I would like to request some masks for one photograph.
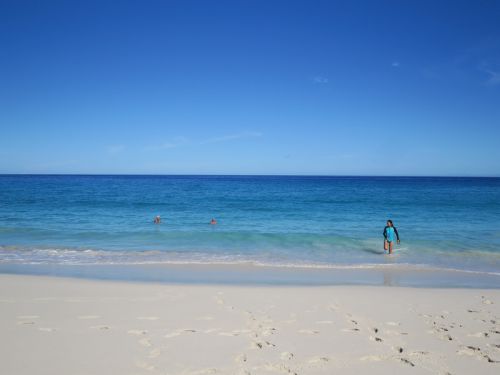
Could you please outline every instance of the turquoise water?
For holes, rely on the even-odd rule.
[[[96,265],[187,264],[250,264],[258,266],[332,268],[406,267],[463,270],[482,273],[500,273],[500,178],[289,177],[283,176],[20,176],[1,175],[0,180],[0,263],[5,271],[10,264],[18,269],[24,265],[52,265],[56,267]],[[393,220],[403,241],[393,256],[384,255],[382,231],[388,218]],[[154,225],[153,217],[161,214],[162,224]],[[213,216],[219,222],[215,227],[208,224]]]

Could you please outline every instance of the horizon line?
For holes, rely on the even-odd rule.
[[[371,175],[355,174],[351,175],[347,174],[251,174],[203,173],[199,174],[195,173],[175,173],[171,174],[149,173],[0,173],[0,176],[97,176],[138,176],[151,177],[155,176],[174,177],[178,176],[191,177],[350,177],[366,177],[389,178],[500,178],[500,175],[416,175]]]

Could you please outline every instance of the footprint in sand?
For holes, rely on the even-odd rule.
[[[228,337],[233,336],[237,336],[240,334],[236,332],[221,332],[217,334],[220,336],[226,336]]]
[[[347,332],[357,332],[361,330],[356,326],[358,326],[358,322],[356,320],[352,319],[349,318],[351,318],[351,314],[346,314],[347,317],[350,323],[352,323],[353,327],[351,328],[345,328],[340,331]]]
[[[135,329],[127,331],[128,334],[135,335],[146,335],[148,331],[146,330],[142,330]]]
[[[478,354],[481,350],[479,347],[471,346],[462,346],[460,350],[457,351],[457,354],[462,355],[477,356]]]
[[[384,330],[384,335],[389,336],[393,336],[406,335],[409,333],[404,332],[400,332],[393,330]]]
[[[297,375],[297,373],[295,372],[289,367],[282,363],[278,364],[267,363],[262,366],[262,367],[266,372],[267,374],[268,372],[275,373],[282,373],[292,375]]]
[[[495,359],[488,353],[482,352],[481,348],[469,345],[470,346],[462,346],[460,350],[458,350],[456,354],[463,355],[473,356],[479,359],[485,360],[490,363],[500,363],[500,359]]]
[[[345,328],[340,331],[344,332],[357,332],[361,331],[357,328]]]
[[[386,358],[376,355],[368,355],[366,356],[360,357],[359,360],[364,361],[381,361]]]
[[[386,325],[391,326],[393,327],[398,326],[401,324],[397,322],[388,321],[390,322],[385,322]]]
[[[96,326],[92,326],[89,328],[94,329],[105,330],[109,330],[110,328],[109,326],[103,325],[98,325]]]
[[[333,304],[328,305],[327,309],[333,312],[337,312],[341,309],[340,308],[336,303],[331,303]]]
[[[283,360],[292,360],[294,358],[294,354],[290,352],[283,352],[280,354],[280,358]]]
[[[79,316],[76,318],[83,320],[97,319],[101,317],[97,315],[82,315],[84,316]]]
[[[444,335],[440,338],[446,341],[453,341],[453,339],[451,335],[447,334]]]
[[[434,335],[439,339],[444,341],[448,341],[449,342],[454,341],[454,337],[451,336],[448,332],[449,332],[448,329],[443,329],[437,328],[439,329],[432,329],[427,331],[427,333],[430,333]]]
[[[247,358],[246,354],[242,353],[242,354],[237,355],[234,360],[236,361],[234,362],[242,363],[247,362]]]
[[[193,329],[178,329],[180,330],[176,330],[164,336],[164,338],[172,338],[180,335],[184,333],[196,333],[197,331]]]
[[[181,332],[177,330],[165,335],[164,338],[172,338],[180,335],[181,333]]]
[[[323,356],[317,356],[310,358],[307,362],[307,363],[312,364],[324,364],[330,361],[331,360],[329,357]]]
[[[265,342],[253,342],[252,345],[253,348],[263,349],[265,347],[275,347],[276,345],[268,341],[263,341]]]
[[[267,336],[274,335],[274,334],[277,330],[276,328],[272,327],[266,327],[262,329],[261,334],[263,336]]]
[[[46,332],[53,332],[57,330],[54,328],[45,327],[41,327],[40,329],[39,327],[39,331]]]
[[[408,365],[412,367],[415,367],[415,364],[408,359],[406,358],[400,358],[401,362],[403,362],[403,363]]]
[[[223,298],[222,300],[222,298],[217,296],[216,298],[215,296],[214,300],[216,301],[216,303],[220,305],[224,305],[225,302]]]
[[[207,334],[215,332],[219,330],[219,328],[210,328],[205,330],[202,332]]]
[[[156,366],[148,364],[147,362],[141,361],[136,361],[136,366],[142,369],[143,369],[150,371],[154,371]]]
[[[149,339],[145,338],[144,338],[140,340],[139,339],[139,344],[145,347],[151,347],[152,345]]]
[[[242,334],[248,334],[252,333],[252,330],[248,329],[244,329],[242,330],[234,330],[230,332],[223,332],[219,333],[219,335],[224,336],[238,336]],[[271,331],[263,331],[262,334],[262,336],[269,336]],[[257,335],[259,334],[254,333],[255,337],[259,336]]]
[[[313,335],[318,334],[321,332],[316,330],[303,329],[298,331],[299,333]]]
[[[161,354],[161,350],[157,348],[154,349],[149,352],[148,358],[156,358],[160,356]]]

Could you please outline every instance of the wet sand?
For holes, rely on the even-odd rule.
[[[399,264],[375,265],[317,266],[313,267],[297,266],[279,266],[257,265],[253,263],[209,264],[199,263],[130,264],[88,264],[84,265],[70,264],[15,264],[5,263],[0,265],[0,274],[22,274],[122,281],[192,284],[264,285],[269,286],[283,285],[292,286],[360,285],[383,286],[437,287],[500,289],[500,273],[475,272]]]

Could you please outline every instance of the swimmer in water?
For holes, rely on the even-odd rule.
[[[389,255],[393,253],[394,240],[396,239],[398,245],[400,242],[400,240],[398,232],[396,228],[393,224],[392,220],[387,220],[387,224],[383,231],[384,239],[384,249],[385,251],[389,251]]]
[[[216,225],[217,223],[217,222],[213,217],[210,222],[211,225]]]
[[[161,219],[160,215],[157,215],[154,219],[154,223],[156,224],[160,224],[161,223]]]

